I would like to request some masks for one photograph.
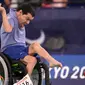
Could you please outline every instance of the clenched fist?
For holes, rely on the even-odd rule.
[[[6,12],[5,8],[1,6],[1,2],[0,4],[0,12],[2,15],[5,11]]]

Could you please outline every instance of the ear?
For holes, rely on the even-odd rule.
[[[22,16],[23,13],[22,10],[19,10],[19,12]]]

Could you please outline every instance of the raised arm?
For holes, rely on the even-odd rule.
[[[0,5],[0,12],[2,16],[2,21],[3,27],[6,32],[11,32],[12,30],[12,26],[10,25],[7,17],[5,8],[1,6],[1,3]]]

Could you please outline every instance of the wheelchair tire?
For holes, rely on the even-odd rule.
[[[32,77],[32,79],[33,85],[42,85],[43,78],[42,69],[44,69],[45,75],[45,85],[50,85],[49,76],[49,70],[48,66],[44,63],[42,63],[38,58],[38,63],[36,65],[34,69],[31,77]],[[1,67],[0,72],[1,74],[2,70],[4,75],[3,76],[4,80],[4,84],[2,85],[13,85],[14,81],[13,83],[13,79],[15,81],[16,76],[14,79],[12,74],[14,73],[13,72],[12,67],[9,61],[11,61],[6,57],[7,56],[2,53],[0,53],[0,69]],[[25,69],[25,65],[22,64],[22,62],[18,62],[18,65],[19,63],[21,67],[22,65],[22,68]],[[23,76],[27,73],[26,69],[25,72]],[[15,63],[17,63],[16,61]],[[37,81],[37,82],[36,83],[36,81]],[[23,70],[23,71],[24,71],[24,70]]]
[[[7,58],[1,53],[0,54],[0,76],[1,74],[4,80],[3,84],[4,83],[3,85],[12,85],[12,77],[11,72],[12,74],[11,69],[11,67]]]
[[[31,75],[31,79],[33,83],[33,85],[42,85],[42,74],[39,62],[38,62],[34,68],[33,71]]]
[[[33,77],[35,78],[33,79],[32,80],[33,84],[34,85],[43,85],[43,80],[45,81],[44,85],[52,85],[50,83],[49,74],[49,70],[48,66],[44,63],[40,62],[38,62],[34,69],[32,74],[32,79]],[[45,78],[46,79],[43,79],[43,71],[41,70],[44,70]],[[35,75],[33,75],[34,71],[35,73]]]
[[[45,80],[44,78],[45,82],[45,85],[51,85],[49,77],[49,70],[48,66],[44,63],[42,63],[40,64],[41,68],[43,68],[45,75]],[[43,80],[43,79],[42,78],[42,80]]]

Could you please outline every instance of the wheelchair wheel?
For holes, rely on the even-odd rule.
[[[3,78],[3,85],[12,85],[12,79],[11,72],[11,68],[7,58],[1,53],[0,54],[0,76],[4,77]]]
[[[35,67],[31,76],[32,78],[33,85],[50,85],[49,74],[49,70],[48,66],[44,63],[43,63],[38,59],[37,58],[38,62]],[[46,78],[43,78],[43,74],[44,76]]]
[[[44,73],[43,71],[44,75],[44,79],[42,76],[42,80],[44,80],[44,82],[42,82],[42,85],[51,85],[49,77],[49,70],[48,66],[44,63],[42,63],[40,64],[42,69],[43,69]]]
[[[23,75],[24,77],[27,73],[26,68],[25,70],[25,66],[22,62],[14,60],[13,62],[12,59],[10,63],[10,60],[7,56],[2,53],[0,53],[0,76],[2,76],[4,81],[3,83],[5,83],[2,85],[12,85],[18,81],[22,78],[23,78]],[[34,69],[31,77],[33,84],[33,85],[43,85],[42,82],[44,81],[42,80],[45,80],[45,84],[44,85],[50,85],[49,76],[49,69],[46,64],[42,63],[39,58],[38,60],[37,58],[38,61]],[[44,70],[45,74],[45,79],[44,79],[43,78],[43,73],[42,68]]]
[[[48,66],[44,63],[42,63],[40,59],[37,59],[37,63],[33,70],[31,77],[31,79],[33,83],[33,85],[50,85],[49,74],[49,70]],[[12,75],[13,81],[14,83],[18,81],[16,80],[23,78],[23,75],[24,77],[27,73],[27,71],[24,64],[23,63],[19,61],[15,61],[15,63],[14,61],[12,65],[17,65],[12,67],[12,73],[15,75]],[[44,72],[45,76],[45,79],[43,79],[43,72]],[[45,81],[45,84],[43,84],[43,80]],[[14,69],[15,69],[15,70],[14,71]],[[20,75],[21,75],[21,76],[20,77]],[[43,70],[44,70],[44,71],[43,71]]]
[[[27,73],[25,66],[21,61],[17,60],[13,60],[11,59],[6,55],[2,53],[0,53],[0,76],[4,77],[3,78],[3,82],[4,80],[3,85],[12,85],[17,82],[24,77]]]
[[[33,84],[34,85],[42,85],[42,74],[41,70],[40,65],[41,64],[37,63],[32,73],[31,77]]]

